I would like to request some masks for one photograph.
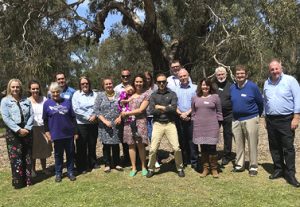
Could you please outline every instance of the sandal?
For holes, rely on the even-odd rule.
[[[134,177],[137,173],[137,170],[131,170],[129,174],[130,177]]]
[[[148,174],[148,170],[147,169],[143,169],[142,172],[142,176],[146,176]]]

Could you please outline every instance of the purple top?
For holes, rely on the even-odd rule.
[[[51,99],[49,99],[44,103],[43,108],[43,118],[45,126],[45,132],[49,131],[51,135],[52,140],[56,140],[69,138],[73,138],[75,133],[77,133],[76,130],[76,120],[74,110],[73,112],[71,101],[66,99],[61,99],[61,102],[58,103]]]
[[[132,96],[128,94],[127,95],[126,91],[122,91],[120,94],[118,101],[118,110],[121,112],[127,112],[131,111],[130,106],[129,108],[129,103],[123,104],[120,102],[123,100],[127,100]]]
[[[193,142],[196,144],[202,144],[217,145],[219,138],[219,125],[218,121],[222,121],[223,120],[221,103],[218,94],[213,94],[207,97],[202,97],[194,96],[192,99],[192,109],[193,131]]]

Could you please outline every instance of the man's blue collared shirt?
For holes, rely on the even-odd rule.
[[[73,95],[75,91],[75,89],[71,87],[67,86],[67,88],[61,92],[60,96],[65,99],[71,100]]]
[[[76,116],[76,120],[78,124],[89,124],[91,123],[87,120],[91,117],[90,116],[94,115],[93,109],[96,97],[97,97],[97,93],[93,91],[87,94],[79,90],[75,92],[72,99],[72,106]]]
[[[174,92],[175,92],[178,98],[178,100],[177,104],[178,108],[181,112],[185,112],[191,109],[191,107],[192,97],[196,95],[197,85],[193,84],[190,81],[189,84],[185,86],[181,85],[175,88]]]
[[[295,78],[291,76],[282,73],[279,79],[276,83],[272,83],[271,79],[269,78],[265,81],[264,86],[264,94],[265,114],[268,115],[286,115],[296,113],[300,113],[300,89],[299,84]]]

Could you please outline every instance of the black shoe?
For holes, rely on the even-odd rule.
[[[231,172],[237,173],[240,172],[244,172],[245,169],[243,168],[234,168]]]
[[[277,170],[278,171],[274,171],[269,177],[269,179],[274,180],[272,179],[277,179],[283,177],[283,173],[282,172]]]
[[[96,164],[95,164],[93,168],[94,169],[99,169],[100,167],[100,165]]]
[[[71,175],[68,176],[69,180],[71,181],[75,181],[76,179],[76,177],[75,176],[71,174]]]
[[[290,175],[286,175],[288,176],[285,176],[286,181],[293,186],[298,188],[299,186],[300,188],[300,183],[298,182],[294,174],[293,176]]]
[[[249,175],[250,177],[254,177],[257,176],[258,172],[257,170],[249,170]]]
[[[148,172],[146,176],[148,178],[150,178],[154,175],[154,171],[152,170],[148,170]]]
[[[178,172],[178,176],[181,177],[185,177],[185,175],[184,170],[179,170]]]
[[[62,179],[61,175],[56,175],[55,180],[55,182],[61,182],[62,180]]]
[[[223,157],[222,159],[222,163],[221,163],[223,166],[228,165],[231,160],[232,159],[226,158],[228,157]]]

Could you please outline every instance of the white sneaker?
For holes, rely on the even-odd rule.
[[[155,168],[160,168],[160,165],[156,160],[155,164]]]

